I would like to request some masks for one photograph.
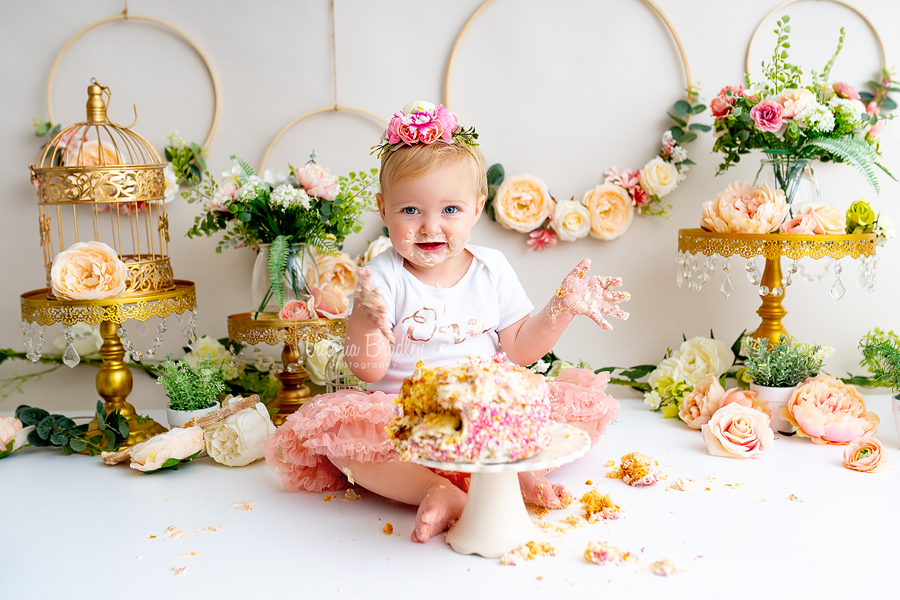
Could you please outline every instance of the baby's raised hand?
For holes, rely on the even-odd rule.
[[[624,320],[628,318],[628,314],[615,304],[630,300],[630,293],[611,289],[622,285],[622,278],[593,276],[585,278],[585,273],[590,269],[591,259],[584,259],[567,275],[557,290],[550,308],[551,318],[560,312],[586,315],[607,331],[612,330],[612,326],[601,315],[605,315]]]
[[[358,271],[358,283],[354,300],[354,313],[358,310],[371,320],[389,342],[394,341],[385,305],[381,298],[380,289],[374,289],[371,278],[371,269],[362,266]]]

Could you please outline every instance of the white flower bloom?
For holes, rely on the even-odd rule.
[[[263,181],[277,187],[278,186],[284,184],[293,184],[297,182],[290,174],[286,174],[278,169],[268,168],[263,172]]]
[[[540,359],[530,367],[531,371],[538,374],[545,374],[550,367],[550,364],[542,359]]]
[[[404,106],[402,110],[404,114],[410,114],[415,110],[432,112],[436,109],[435,105],[429,102],[420,100],[408,103]]]
[[[661,405],[662,401],[661,397],[655,390],[644,394],[643,402],[649,406],[654,410],[657,410]]]
[[[236,366],[233,354],[222,344],[215,339],[208,336],[202,336],[194,345],[193,350],[185,355],[184,359],[194,369],[198,368],[200,358],[208,356],[214,359],[216,365],[221,367],[221,370],[226,380],[231,380],[238,376],[238,370]]]
[[[236,194],[239,199],[244,201],[248,201],[258,197],[266,185],[261,178],[255,175],[252,175],[246,179],[246,181],[242,183]]]
[[[242,410],[207,428],[204,432],[207,452],[216,462],[231,467],[245,466],[264,457],[265,451],[264,446],[265,438],[274,433],[275,429],[264,403],[258,402],[252,406]]]
[[[342,351],[342,345],[336,342],[326,339],[315,343],[313,354],[307,357],[305,366],[309,374],[309,379],[314,383],[321,386],[326,385],[325,376],[325,368],[330,358],[336,353]]]
[[[726,344],[718,340],[699,337],[694,337],[684,342],[676,354],[684,374],[683,381],[694,384],[713,375],[718,378],[726,372],[734,363],[734,354]]]
[[[364,265],[371,261],[376,256],[392,247],[392,243],[389,237],[381,235],[376,239],[370,243],[364,254],[359,259],[361,264]]]
[[[825,106],[817,103],[815,106],[809,108],[804,114],[802,118],[797,121],[800,126],[819,133],[829,133],[834,129],[835,121],[834,114]]]
[[[177,197],[180,187],[178,184],[177,179],[172,163],[167,163],[167,164],[164,170],[165,188],[164,195],[164,200],[165,204],[168,204]]]
[[[275,207],[286,209],[298,206],[308,209],[310,205],[310,199],[306,192],[287,184],[282,184],[275,188],[270,196],[270,204]]]
[[[865,108],[860,101],[844,99],[834,96],[827,102],[826,106],[834,112],[834,116],[836,123],[843,124],[854,128],[862,124],[863,120],[862,115],[865,115]],[[868,115],[864,118],[868,119]]]

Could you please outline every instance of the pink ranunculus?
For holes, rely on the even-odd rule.
[[[527,243],[530,247],[530,251],[542,251],[547,247],[555,245],[558,239],[555,233],[554,233],[548,229],[543,229],[543,228],[529,233],[529,239]]]
[[[725,392],[720,404],[720,408],[732,404],[739,404],[743,406],[756,409],[768,416],[770,423],[773,416],[767,401],[758,395],[754,391],[746,390],[742,390],[739,388],[731,388]]]
[[[320,198],[327,201],[332,201],[336,198],[338,191],[337,178],[329,173],[327,169],[315,163],[310,163],[299,169],[295,169],[295,176],[298,182],[305,190],[308,195]]]
[[[701,429],[709,454],[730,458],[758,458],[774,444],[774,433],[770,426],[768,417],[761,411],[735,403],[720,408]]]
[[[294,299],[286,302],[284,306],[279,313],[279,319],[284,320],[305,320],[310,319],[312,315],[308,302]]]
[[[457,117],[453,112],[441,105],[439,105],[434,111],[434,119],[440,123],[442,128],[442,139],[448,141],[452,141],[452,135],[457,126]]]
[[[402,124],[403,112],[399,111],[394,113],[393,117],[392,117],[386,132],[388,139],[388,143],[395,144],[401,141],[399,132],[401,124]]]
[[[827,375],[820,375],[809,379],[794,390],[785,408],[782,407],[780,416],[796,427],[798,435],[811,438],[813,442],[820,444],[847,444],[863,436],[875,434],[880,419],[875,413],[867,411],[864,398],[855,388]]]
[[[426,144],[430,144],[439,139],[440,139],[443,132],[441,124],[437,121],[432,121],[424,125],[418,126],[419,137],[419,141]]]
[[[843,456],[843,464],[846,468],[867,473],[876,473],[893,469],[887,459],[887,455],[881,442],[872,436],[863,436],[851,442],[845,449]]]
[[[769,132],[776,132],[782,127],[782,116],[783,108],[779,103],[771,99],[767,99],[762,101],[751,109],[750,114],[756,126],[760,131]]]
[[[315,312],[318,317],[330,319],[337,319],[345,316],[348,309],[348,300],[344,295],[333,289],[331,285],[326,283],[320,288],[314,286],[311,290]]]
[[[24,446],[27,442],[27,436],[34,427],[24,427],[20,420],[14,416],[6,417],[0,416],[0,457],[6,452],[12,452]]]
[[[720,408],[725,391],[714,374],[696,383],[693,389],[684,399],[679,408],[678,417],[692,429],[701,429],[702,425],[708,423],[713,414]]]
[[[854,86],[843,81],[833,83],[834,94],[841,98],[853,100],[854,99],[860,99],[860,95]]]
[[[743,96],[743,85],[724,87],[710,103],[710,109],[713,116],[716,120],[721,120],[730,114],[737,98]]]

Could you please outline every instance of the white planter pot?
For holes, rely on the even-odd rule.
[[[214,406],[204,409],[192,411],[183,411],[175,410],[169,407],[166,408],[167,421],[170,429],[178,427],[186,423],[192,418],[202,416],[214,412],[220,408],[220,403],[216,402]]]
[[[786,407],[788,401],[795,387],[775,387],[761,386],[754,383],[750,383],[750,390],[754,392],[760,397],[766,400],[772,413],[773,417],[770,424],[773,430],[785,433],[791,433],[796,429],[790,423],[781,417],[780,413],[780,409]]]
[[[898,434],[898,438],[900,438],[900,393],[892,398],[892,410]]]

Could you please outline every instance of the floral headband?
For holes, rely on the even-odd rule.
[[[477,146],[478,135],[472,126],[469,130],[457,125],[457,116],[442,105],[436,107],[432,104],[424,101],[414,101],[405,105],[402,111],[395,112],[381,139],[381,143],[370,148],[379,159],[403,146],[411,146],[419,143],[428,144],[440,142],[466,147]]]

